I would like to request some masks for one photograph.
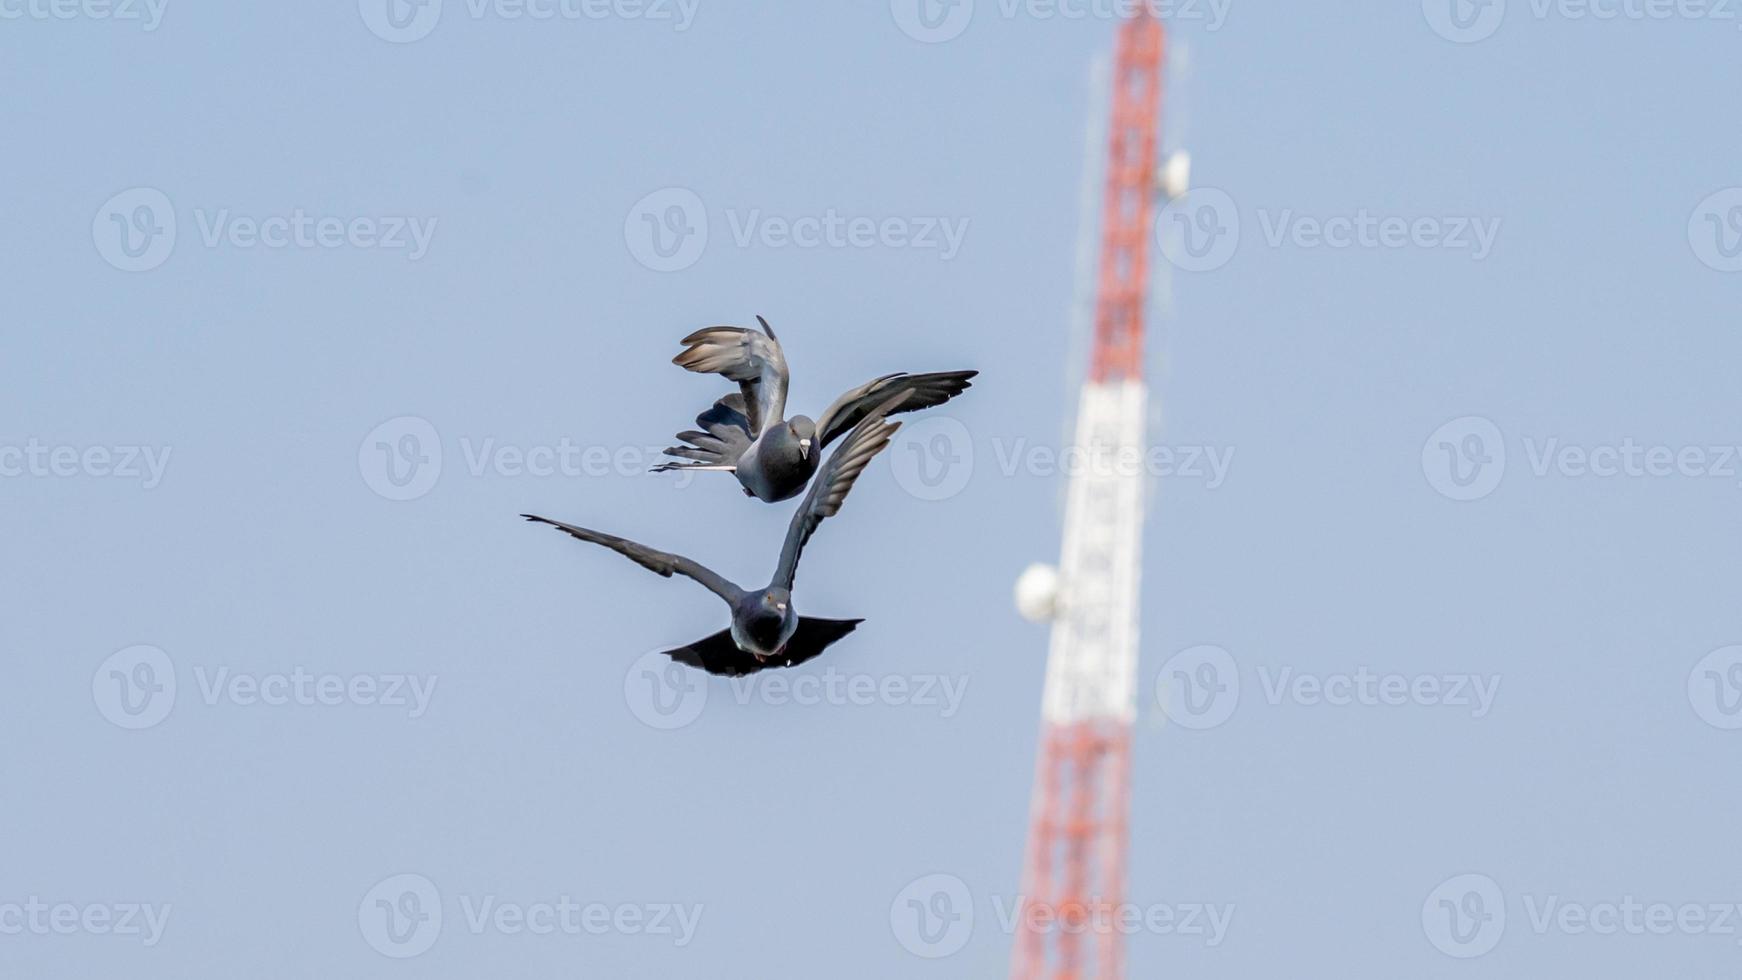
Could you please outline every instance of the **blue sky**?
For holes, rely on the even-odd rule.
[[[1071,326],[1091,60],[1112,41],[1112,2],[722,6],[701,2],[206,5],[0,0],[0,283],[0,483],[6,684],[0,686],[0,968],[16,976],[642,976],[996,976],[1006,969],[1030,791],[1046,635],[1011,609],[1015,575],[1058,552],[1062,441],[1085,348]],[[1721,4],[1255,5],[1175,3],[1168,143],[1192,151],[1194,192],[1163,216],[1173,304],[1151,327],[1151,486],[1132,800],[1130,975],[1719,976],[1738,962],[1734,759],[1742,724],[1735,308],[1742,291],[1738,22]],[[825,658],[773,685],[694,684],[641,658],[724,626],[717,599],[516,519],[529,510],[643,539],[757,583],[773,567],[790,507],[752,504],[725,477],[683,481],[642,472],[723,386],[666,363],[692,328],[770,318],[794,366],[793,408],[815,415],[841,390],[889,370],[980,369],[969,395],[911,424],[807,549],[797,597],[806,614],[868,620]]]

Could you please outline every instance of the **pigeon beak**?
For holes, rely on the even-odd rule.
[[[812,444],[812,439],[802,439],[798,441],[802,458],[808,458]]]

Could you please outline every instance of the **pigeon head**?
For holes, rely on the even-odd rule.
[[[812,452],[816,439],[816,426],[813,420],[803,415],[799,415],[792,418],[786,423],[793,439],[797,442],[802,457],[808,458]]]

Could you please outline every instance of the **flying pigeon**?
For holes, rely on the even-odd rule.
[[[747,495],[772,503],[799,495],[817,469],[822,448],[852,428],[895,393],[908,396],[894,412],[908,412],[940,405],[965,391],[978,371],[885,375],[844,393],[815,421],[802,415],[784,419],[789,373],[780,344],[765,319],[758,317],[762,332],[731,326],[708,327],[682,339],[687,348],[673,359],[674,363],[696,373],[717,373],[740,384],[740,392],[722,398],[697,418],[698,429],[677,434],[686,445],[667,448],[664,453],[693,462],[660,464],[652,471],[692,470],[733,472]]]
[[[904,392],[869,410],[832,454],[790,524],[772,581],[762,589],[746,590],[691,559],[658,551],[624,539],[530,514],[520,515],[529,521],[551,525],[580,540],[608,547],[665,578],[677,573],[692,579],[725,601],[731,609],[731,627],[687,646],[665,652],[674,660],[718,675],[737,676],[775,667],[791,667],[806,662],[855,629],[864,620],[833,620],[798,616],[791,607],[791,592],[801,551],[822,521],[838,512],[850,488],[872,458],[886,446],[900,424],[884,420],[907,397]]]

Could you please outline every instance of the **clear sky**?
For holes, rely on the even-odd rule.
[[[0,651],[0,974],[23,977],[984,977],[1004,974],[1026,826],[1047,635],[1014,615],[1010,586],[1027,563],[1056,557],[1064,479],[1054,463],[1085,351],[1070,329],[1091,61],[1113,38],[1107,3],[957,5],[512,2],[261,4],[0,0]],[[1173,312],[1151,338],[1153,497],[1145,540],[1141,697],[1132,779],[1131,976],[1721,976],[1741,959],[1739,554],[1738,300],[1742,298],[1741,15],[1644,4],[1245,4],[1176,4],[1169,142],[1192,150],[1195,193],[1177,206]],[[748,502],[727,477],[681,482],[641,471],[725,386],[666,363],[689,330],[770,317],[794,366],[793,409],[816,415],[839,390],[890,370],[980,369],[970,394],[909,428],[810,544],[796,591],[802,612],[868,622],[786,687],[675,679],[637,659],[725,626],[717,599],[515,518],[530,510],[678,549],[752,585],[772,569],[791,507]]]

